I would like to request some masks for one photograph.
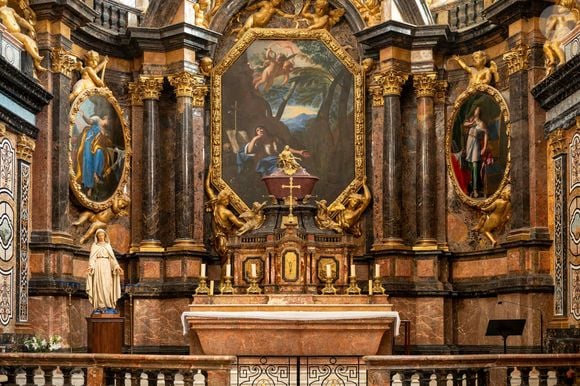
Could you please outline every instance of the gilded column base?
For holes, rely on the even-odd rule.
[[[371,251],[397,250],[410,250],[411,248],[403,243],[403,240],[399,238],[389,238],[373,245]]]
[[[415,251],[429,251],[438,250],[438,244],[436,239],[419,239],[413,247],[412,249]]]
[[[161,245],[160,241],[156,240],[145,240],[140,243],[139,250],[141,252],[164,252],[165,250]]]
[[[564,316],[554,316],[553,318],[548,324],[547,328],[552,329],[566,329],[572,327],[572,326],[568,318]]]
[[[53,232],[51,236],[51,242],[54,244],[61,244],[72,245],[74,244],[74,240],[72,236],[68,233],[64,232]]]
[[[174,241],[174,244],[166,249],[168,251],[188,251],[203,252],[207,252],[207,250],[203,244],[197,243],[192,239],[178,239]]]
[[[32,326],[29,322],[17,322],[15,326],[15,333],[17,334],[30,335],[34,335],[34,330]]]

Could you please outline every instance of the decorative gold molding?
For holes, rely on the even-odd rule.
[[[436,82],[435,89],[435,96],[434,94],[435,103],[441,104],[445,104],[446,100],[448,86],[448,82],[445,80],[440,80]]]
[[[17,148],[17,158],[26,162],[31,163],[33,155],[35,148],[35,141],[31,138],[25,135],[21,135],[18,137]]]
[[[51,71],[54,73],[60,73],[64,75],[69,78],[73,77],[72,76],[72,72],[76,67],[77,59],[62,47],[56,47],[51,50],[50,54],[51,62]]]
[[[131,97],[131,102],[132,106],[143,106],[143,101],[141,97],[140,83],[138,82],[129,82],[128,86],[129,90],[129,94]]]
[[[531,49],[525,44],[520,41],[512,50],[504,54],[503,57],[504,61],[506,61],[508,65],[508,73],[510,76],[520,71],[527,70],[529,58],[531,54]]]
[[[554,158],[562,154],[567,153],[567,149],[566,142],[563,129],[558,129],[549,134],[548,138],[550,150],[551,150],[552,156]]]
[[[169,77],[169,81],[171,85],[175,87],[177,97],[194,97],[195,93],[195,88],[200,85],[204,85],[204,80],[202,77],[193,75],[192,73],[186,72],[182,72],[177,74],[171,75]]]
[[[203,107],[205,104],[205,97],[209,91],[209,87],[205,85],[198,85],[200,86],[196,86],[193,90],[193,98],[192,105],[195,107]]]
[[[423,73],[413,74],[413,83],[417,98],[424,97],[434,97],[435,95],[437,83],[437,73],[433,72]]]
[[[384,105],[383,87],[380,85],[370,85],[368,89],[372,97],[372,107],[383,107]]]
[[[395,95],[400,96],[403,86],[408,79],[409,75],[403,72],[391,69],[384,72],[374,75],[373,79],[375,83],[381,85],[383,89],[383,96],[391,95]]]
[[[140,76],[138,82],[139,83],[138,90],[140,94],[140,98],[143,100],[149,99],[158,100],[163,86],[163,78],[159,76]]]
[[[354,4],[357,10],[360,14],[363,19],[366,23],[368,27],[373,26],[381,22],[381,1],[377,0],[350,0],[351,3]]]

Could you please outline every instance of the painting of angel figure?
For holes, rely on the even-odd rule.
[[[125,164],[125,145],[124,134],[120,118],[115,108],[106,97],[99,95],[90,95],[81,101],[71,128],[71,183],[75,192],[90,201],[99,202],[105,201],[112,197],[116,190],[122,177]]]
[[[451,129],[450,152],[450,168],[457,186],[463,194],[472,199],[485,199],[495,194],[503,181],[508,159],[508,134],[506,122],[500,106],[492,96],[484,92],[478,91],[465,98],[454,115],[453,125]]]
[[[286,147],[309,173],[320,178],[314,194],[333,201],[354,178],[354,75],[323,42],[317,40],[257,39],[252,42],[239,57],[224,73],[222,79],[222,178],[247,203],[260,202],[267,193],[261,178],[270,174],[276,169],[278,156]]]

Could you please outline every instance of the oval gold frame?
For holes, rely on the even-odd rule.
[[[131,167],[132,150],[131,149],[131,138],[127,122],[123,111],[116,99],[108,88],[93,88],[84,91],[73,101],[69,115],[69,139],[68,143],[69,165],[69,185],[74,195],[83,206],[96,212],[104,210],[110,207],[115,196],[124,191],[127,186]],[[123,171],[116,188],[105,201],[95,201],[90,199],[83,193],[80,185],[76,180],[76,174],[74,168],[72,152],[73,152],[72,145],[73,130],[76,117],[82,104],[92,96],[103,96],[111,105],[117,114],[122,129],[125,148],[125,159],[123,165]]]
[[[459,95],[454,104],[452,116],[448,122],[447,126],[445,146],[446,163],[448,172],[455,192],[461,201],[466,204],[480,209],[489,205],[497,199],[502,191],[509,182],[509,178],[511,169],[511,125],[509,109],[505,100],[498,90],[488,85],[477,85],[468,89]],[[466,195],[458,184],[451,162],[451,141],[453,126],[462,105],[466,100],[477,93],[484,93],[491,97],[500,106],[500,113],[505,121],[507,141],[507,158],[504,173],[501,181],[497,189],[491,196],[484,199],[475,199]]]
[[[222,178],[222,94],[222,76],[254,41],[258,39],[270,39],[317,40],[323,43],[352,74],[354,82],[353,86],[354,98],[353,104],[354,112],[354,179],[347,185],[332,203],[344,203],[350,194],[358,192],[363,184],[366,169],[365,128],[365,119],[364,106],[365,102],[364,85],[364,75],[360,66],[326,30],[279,29],[255,28],[249,30],[240,38],[223,59],[212,71],[211,84],[212,93],[211,98],[211,152],[210,156],[211,182],[214,187],[220,191],[224,190],[229,193],[231,199],[230,203],[240,214],[250,210],[248,205],[241,198]]]

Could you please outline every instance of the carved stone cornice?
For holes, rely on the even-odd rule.
[[[33,154],[35,149],[35,141],[31,138],[25,135],[21,135],[18,137],[17,148],[17,158],[26,162],[31,163]]]
[[[447,91],[448,87],[448,82],[445,80],[440,80],[436,82],[435,87],[435,96],[434,94],[435,103],[442,104],[446,102]]]
[[[424,97],[433,97],[435,96],[437,81],[437,73],[433,72],[428,72],[424,73],[413,74],[413,83],[415,90],[417,98]]]
[[[131,105],[134,106],[141,106],[143,105],[143,101],[141,97],[140,84],[139,82],[129,82],[128,86],[129,92],[129,94],[131,98]]]
[[[204,85],[198,85],[194,87],[193,92],[193,98],[192,103],[193,107],[203,107],[205,103],[205,98],[209,90],[208,86]]]
[[[158,76],[142,76],[139,78],[137,90],[139,92],[141,100],[149,99],[158,100],[163,86],[163,78]]]
[[[72,76],[72,71],[76,68],[77,59],[62,47],[53,48],[50,54],[51,60],[51,71],[54,73],[60,73],[64,75],[69,78],[73,77]]]
[[[510,51],[504,54],[503,57],[504,61],[506,61],[508,66],[508,75],[512,75],[520,71],[528,70],[528,64],[529,58],[531,54],[531,49],[525,44],[521,42],[517,42],[519,43]]]
[[[368,87],[369,93],[372,97],[372,107],[383,107],[384,105],[383,87],[381,85],[377,85],[375,84]]]
[[[373,78],[375,84],[382,86],[382,90],[383,96],[391,95],[395,95],[400,96],[401,94],[402,88],[409,76],[409,74],[399,71],[390,69],[388,70],[374,75]]]
[[[203,77],[197,76],[191,73],[187,72],[182,72],[180,73],[169,76],[169,80],[171,85],[175,87],[176,95],[178,97],[194,97],[195,93],[196,93],[195,89],[200,86],[205,86]]]
[[[559,129],[554,131],[550,134],[548,138],[550,150],[551,150],[552,155],[553,159],[562,154],[567,153],[567,148],[565,139],[564,134],[564,130]]]

